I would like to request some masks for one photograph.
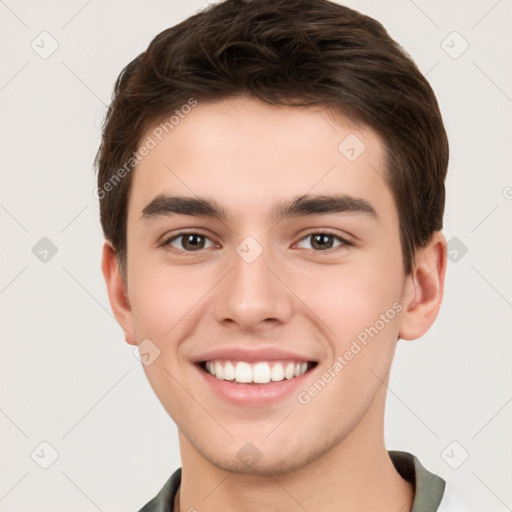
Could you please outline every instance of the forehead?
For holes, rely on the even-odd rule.
[[[135,168],[129,203],[139,214],[146,204],[160,194],[213,197],[233,215],[244,214],[250,210],[253,214],[272,214],[276,203],[289,198],[307,194],[325,194],[340,193],[362,198],[376,204],[376,209],[392,206],[391,194],[384,179],[385,171],[384,147],[379,134],[365,126],[359,126],[340,114],[326,109],[272,106],[247,98],[232,98],[216,102],[201,103],[167,123],[156,125],[147,131],[141,141],[139,150],[145,145],[150,148]]]

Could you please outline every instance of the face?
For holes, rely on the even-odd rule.
[[[164,136],[159,142],[151,129],[146,135],[158,141],[135,169],[129,199],[127,230],[127,289],[131,343],[141,344],[142,353],[147,351],[145,372],[160,401],[179,427],[181,445],[218,467],[237,472],[290,471],[304,466],[356,438],[366,419],[383,416],[385,381],[400,331],[407,278],[404,274],[397,209],[384,178],[385,166],[382,141],[375,132],[325,110],[269,106],[250,99],[231,99],[207,104],[200,103]],[[383,425],[373,420],[376,431]]]

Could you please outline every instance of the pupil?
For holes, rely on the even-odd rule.
[[[316,245],[321,249],[326,249],[330,248],[332,244],[331,235],[327,234],[319,234],[314,236],[314,244],[312,245]],[[331,243],[328,242],[330,241]]]
[[[201,244],[200,239],[201,241],[202,236],[193,234],[189,234],[185,240],[185,245],[189,245],[193,248],[197,248],[202,245]]]

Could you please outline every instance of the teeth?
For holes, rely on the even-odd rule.
[[[285,372],[283,366],[280,364],[274,364],[271,371],[271,380],[274,381],[280,381],[284,379]]]
[[[284,372],[285,377],[286,379],[290,379],[294,377],[294,364],[292,363],[288,363]]]
[[[269,364],[264,362],[258,363],[254,366],[253,372],[253,376],[252,380],[257,383],[266,383],[270,382],[271,378],[271,373]]]
[[[235,367],[231,362],[227,361],[224,366],[223,377],[226,380],[234,380],[235,378]]]
[[[265,384],[271,382],[276,382],[300,376],[306,372],[308,368],[308,362],[259,362],[252,364],[242,361],[234,362],[217,360],[206,362],[205,367],[207,372],[219,379],[223,380],[234,381],[240,383],[252,383]]]
[[[236,382],[244,383],[248,383],[252,382],[252,369],[250,365],[245,362],[237,362],[235,369],[235,374],[234,378]],[[216,362],[216,365],[221,363]],[[222,378],[221,376],[217,378]]]
[[[219,361],[215,362],[215,374],[217,378],[221,379],[225,378],[223,376],[223,367]]]

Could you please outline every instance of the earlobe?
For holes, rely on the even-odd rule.
[[[443,294],[447,259],[445,250],[446,242],[445,238],[441,232],[436,232],[427,246],[417,251],[413,270],[408,277],[402,302],[404,307],[400,325],[399,337],[408,340],[417,339],[427,332],[436,319],[441,305]]]
[[[137,345],[133,327],[133,316],[125,284],[119,272],[118,266],[114,249],[109,241],[105,241],[103,246],[102,261],[102,270],[105,280],[108,294],[111,306],[116,319],[124,331],[125,338],[127,343],[133,345]]]

